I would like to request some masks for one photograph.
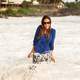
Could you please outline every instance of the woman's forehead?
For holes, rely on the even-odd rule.
[[[51,21],[48,19],[44,19],[44,21]]]

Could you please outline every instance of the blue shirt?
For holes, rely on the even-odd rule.
[[[39,35],[38,35],[40,30],[40,26],[39,26],[36,31],[33,42],[35,52],[40,53],[44,53],[51,50],[54,50],[54,45],[55,33],[56,33],[55,29],[51,28],[49,39],[48,37],[45,36],[47,35],[42,35],[40,38]]]

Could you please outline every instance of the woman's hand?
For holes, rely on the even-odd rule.
[[[28,58],[33,57],[34,51],[34,46],[31,51],[28,55]]]
[[[55,53],[52,52],[51,55],[51,59],[55,64],[56,60],[55,62],[56,57]]]
[[[29,53],[28,56],[29,59],[31,57],[31,53]]]
[[[55,63],[55,60],[53,56],[51,56],[51,60]]]

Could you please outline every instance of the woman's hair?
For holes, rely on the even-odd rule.
[[[44,20],[47,19],[50,21],[51,24],[51,18],[49,16],[45,15],[44,15],[41,21],[41,25],[44,25]]]
[[[44,15],[41,21],[41,26],[40,24],[39,28],[40,26],[39,37],[43,35],[44,33],[44,28],[45,30],[44,25],[44,20],[47,19],[48,19],[50,23],[51,24],[51,19],[49,16],[45,15]],[[46,36],[49,38],[50,33],[51,29],[51,26],[50,24],[50,28],[47,30]]]

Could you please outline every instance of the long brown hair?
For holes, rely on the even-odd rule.
[[[47,19],[50,21],[50,25],[51,23],[51,18],[49,16],[45,15],[44,15],[41,21],[41,25],[39,26],[40,28],[39,37],[43,35],[44,35],[44,29],[45,31],[44,26],[44,20]],[[47,29],[46,37],[48,37],[49,39],[51,28],[51,24],[48,30]]]

